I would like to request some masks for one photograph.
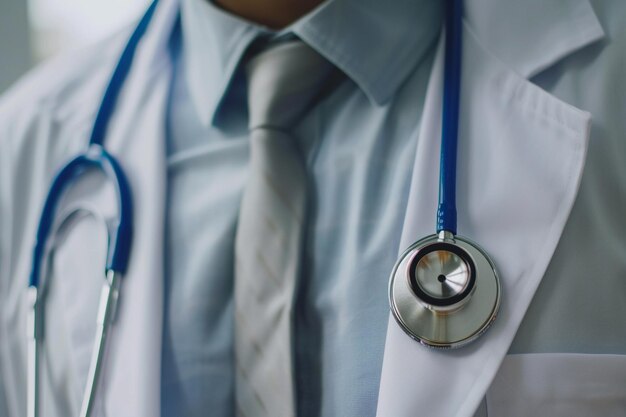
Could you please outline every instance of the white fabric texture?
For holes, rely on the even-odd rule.
[[[624,393],[626,385],[626,355],[552,354],[521,354],[507,356],[502,365],[487,395],[487,417],[515,417],[538,416],[561,417],[588,417],[592,416],[613,417],[623,417],[626,411],[626,397]]]

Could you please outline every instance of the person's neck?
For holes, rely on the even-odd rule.
[[[273,29],[281,29],[287,26],[306,14],[325,0],[213,0],[215,4],[229,12],[248,20],[266,26]]]

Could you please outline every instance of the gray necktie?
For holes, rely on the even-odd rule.
[[[295,417],[295,399],[292,344],[293,330],[293,304],[296,281],[300,266],[302,235],[306,204],[306,170],[296,142],[289,134],[290,129],[312,103],[332,68],[327,61],[302,42],[295,41],[274,46],[253,58],[247,66],[250,137],[250,160],[249,175],[242,199],[236,238],[235,295],[236,395],[238,414],[243,417]]]

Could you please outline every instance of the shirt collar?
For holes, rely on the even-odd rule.
[[[370,0],[328,0],[324,4],[282,32],[296,35],[328,59],[356,83],[374,103],[381,105],[386,103],[439,34],[441,17],[440,2],[431,0],[390,1]],[[223,11],[206,0],[182,0],[182,20],[185,64],[190,93],[203,123],[214,123],[225,95],[228,91],[242,56],[253,40],[259,36],[273,34],[270,30],[245,21]]]
[[[356,83],[374,105],[385,105],[418,63],[439,33],[442,19],[442,0],[327,0],[324,4],[282,32],[296,35],[327,58]],[[603,32],[588,0],[571,0],[565,8],[540,0],[473,0],[466,2],[466,21],[488,49],[519,73],[527,77],[532,76],[574,50],[603,37]],[[207,0],[182,0],[182,22],[186,76],[191,96],[203,124],[215,124],[222,103],[229,90],[242,57],[255,38],[275,34],[270,30],[251,23],[223,11]]]
[[[234,73],[245,51],[251,42],[266,30],[242,20],[223,11],[212,4],[207,0],[182,0],[181,14],[183,37],[183,53],[185,75],[190,95],[201,121],[205,125],[214,122],[218,107],[229,87]]]

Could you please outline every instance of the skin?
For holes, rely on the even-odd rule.
[[[274,29],[281,29],[287,26],[306,14],[325,1],[323,0],[214,0],[215,4],[229,12],[250,21]]]

